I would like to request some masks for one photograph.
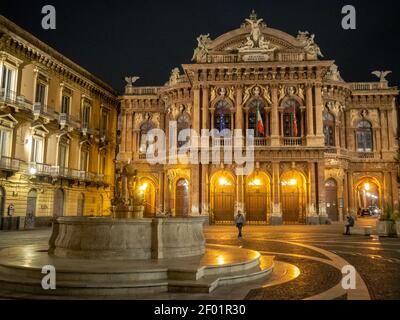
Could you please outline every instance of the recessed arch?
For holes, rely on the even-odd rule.
[[[369,209],[373,210],[378,209],[383,209],[383,192],[382,185],[379,180],[374,177],[370,176],[366,176],[359,179],[354,186],[355,197],[357,209]]]
[[[245,189],[246,209],[246,219],[249,223],[253,223],[257,224],[266,223],[269,221],[271,213],[271,181],[270,176],[266,173],[262,171],[255,171],[250,175],[246,177]]]
[[[286,172],[281,175],[280,183],[281,195],[282,211],[283,217],[283,223],[288,224],[302,224],[306,222],[306,196],[307,192],[306,183],[306,177],[299,171],[295,170],[291,170]]]
[[[149,218],[154,217],[156,214],[156,195],[157,185],[155,181],[151,178],[149,177],[143,177],[139,178],[139,189],[143,194],[143,198],[145,202],[145,204],[144,217]]]
[[[214,173],[210,180],[211,188],[211,203],[212,217],[214,222],[218,224],[227,223],[232,223],[234,219],[235,198],[236,186],[236,180],[232,173],[228,171],[219,171]]]

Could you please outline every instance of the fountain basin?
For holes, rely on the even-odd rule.
[[[203,227],[204,219],[200,217],[174,218],[132,219],[120,219],[93,217],[61,217],[53,224],[53,232],[49,242],[49,254],[59,257],[85,259],[126,260],[143,260],[190,257],[203,255],[205,251],[205,241],[203,233]]]

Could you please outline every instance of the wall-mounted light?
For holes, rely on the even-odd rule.
[[[37,173],[37,169],[35,167],[31,167],[29,170],[29,172],[31,175],[35,175]]]

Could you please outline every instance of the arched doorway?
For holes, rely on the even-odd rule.
[[[27,199],[27,207],[26,211],[25,228],[27,229],[31,229],[35,227],[36,206],[37,204],[37,192],[34,188],[28,192]]]
[[[337,182],[333,179],[328,179],[325,184],[326,196],[326,202],[327,212],[328,216],[331,221],[337,221],[339,220],[338,207],[338,199],[337,186]]]
[[[306,202],[306,191],[305,180],[303,175],[296,171],[292,171],[284,174],[281,178],[281,199],[282,203],[283,223],[286,224],[299,224],[306,223],[306,216],[305,212]]]
[[[211,202],[213,213],[213,219],[215,223],[219,224],[224,223],[232,223],[234,220],[235,191],[235,181],[233,177],[230,173],[225,172],[221,172],[215,174],[211,180]]]
[[[187,180],[185,179],[179,179],[176,184],[175,199],[175,215],[179,217],[184,217],[189,215],[189,184]]]
[[[368,209],[372,214],[376,215],[380,213],[382,209],[381,187],[379,183],[375,179],[371,178],[365,178],[360,180],[357,184],[355,189],[356,195],[357,209],[367,210]]]
[[[54,202],[53,215],[55,218],[60,217],[62,217],[64,214],[64,192],[62,189],[58,189],[55,191]]]
[[[143,198],[145,202],[145,204],[144,217],[149,218],[155,217],[156,213],[156,190],[154,185],[152,181],[148,179],[141,179],[140,182],[139,189],[143,194]]]
[[[270,213],[270,181],[268,177],[265,173],[255,173],[247,177],[246,182],[246,220],[250,223],[266,223],[270,220],[268,216]]]
[[[5,205],[6,193],[4,188],[2,187],[0,187],[0,218],[4,216],[5,214]]]
[[[85,195],[82,193],[80,193],[78,197],[77,212],[77,216],[82,217],[84,216],[85,204]]]

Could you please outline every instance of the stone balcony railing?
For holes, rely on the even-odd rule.
[[[111,177],[103,174],[96,173],[67,168],[45,164],[35,163],[29,163],[26,167],[25,171],[28,175],[33,176],[46,176],[54,178],[61,178],[79,181],[86,182],[92,182],[100,184],[104,184],[108,185],[111,184]]]
[[[390,89],[390,88],[387,81],[382,81],[380,82],[364,82],[354,83],[350,83],[350,86],[353,91],[368,91],[379,90]]]
[[[300,137],[300,138],[285,137],[281,139],[281,145],[288,147],[294,147],[301,146],[305,145],[305,139]]]
[[[369,160],[380,159],[380,154],[376,152],[365,152],[351,151],[341,148],[332,147],[328,147],[325,151],[325,155],[329,158],[330,157],[337,157],[350,158],[362,160]]]
[[[21,166],[21,162],[20,160],[9,157],[1,156],[0,161],[0,169],[2,170],[16,172],[20,170]]]
[[[157,95],[160,90],[160,87],[140,87],[126,86],[125,89],[125,94],[131,95],[144,96],[150,96]]]

